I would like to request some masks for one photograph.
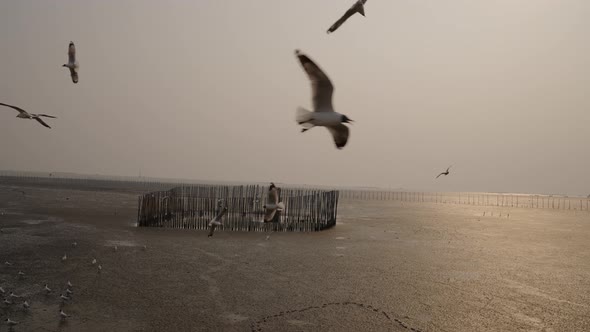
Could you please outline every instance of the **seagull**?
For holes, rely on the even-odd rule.
[[[13,264],[7,261],[6,260],[4,264],[7,266],[12,266]]]
[[[209,232],[208,237],[209,237],[213,236],[214,230],[215,232],[216,227],[222,225],[222,218],[224,215],[228,210],[227,206],[222,209],[219,209],[217,215],[212,219],[208,225],[209,229]]]
[[[1,294],[5,294],[5,290],[1,287],[0,288],[0,292]]]
[[[66,285],[67,285],[68,288],[73,288],[73,286],[69,280]]]
[[[267,200],[264,206],[265,211],[266,210],[264,218],[264,222],[268,222],[272,221],[275,215],[276,211],[282,211],[285,207],[284,203],[280,201],[279,192],[280,194],[280,188],[276,187],[272,182],[269,188]]]
[[[24,272],[20,271],[18,273],[18,277],[20,278],[24,278],[24,274],[25,276]]]
[[[73,42],[70,42],[68,49],[68,63],[63,65],[62,67],[66,67],[69,68],[71,76],[73,83],[78,83],[78,73],[79,65],[77,61],[76,60],[76,51],[75,46]]]
[[[62,310],[60,310],[60,316],[61,320],[65,320],[65,319],[70,316],[68,315]]]
[[[61,258],[62,262],[65,262],[67,260],[67,256],[64,252],[64,256]]]
[[[60,294],[60,299],[64,302],[69,300],[71,299],[67,296],[63,294]]]
[[[439,174],[436,178],[437,179],[442,175],[448,176],[447,175],[449,174],[449,170],[452,166],[452,165],[448,167],[446,171]]]
[[[53,291],[47,286],[49,285],[45,284],[44,290],[46,293],[47,294],[51,293]]]
[[[94,257],[91,263],[92,265],[96,265],[97,261]]]
[[[23,109],[20,108],[15,106],[2,103],[0,103],[0,105],[12,108],[18,111],[20,115],[17,115],[17,118],[29,119],[33,119],[37,121],[47,128],[52,128],[47,124],[39,117],[57,118],[54,116],[43,114],[35,114],[29,113]]]
[[[98,268],[98,273],[101,273],[102,269],[102,267],[99,263]]]
[[[6,305],[10,305],[14,304],[13,302],[5,298],[3,301],[4,304]]]
[[[26,310],[30,308],[30,303],[29,305],[28,301],[25,300],[23,303],[23,308]]]
[[[15,294],[12,292],[11,292],[9,296],[12,298],[20,298],[23,296],[19,296]]]
[[[71,296],[73,293],[68,287],[65,291],[65,293],[68,295],[66,296]]]
[[[356,13],[358,13],[365,17],[364,6],[367,0],[359,0],[355,2],[355,3],[351,8],[347,10],[345,14],[332,25],[327,31],[328,35],[329,34],[335,31],[347,20]]]
[[[349,123],[353,121],[345,115],[335,112],[332,105],[332,96],[334,88],[328,77],[310,58],[303,54],[297,49],[295,53],[308,76],[312,84],[313,105],[314,111],[312,112],[300,107],[297,109],[296,116],[297,123],[303,126],[302,133],[316,126],[324,126],[329,130],[333,137],[337,148],[340,149],[346,145],[349,135],[349,128],[342,123]]]
[[[18,322],[14,321],[13,321],[9,318],[8,317],[5,321],[8,326],[12,327],[18,324]]]

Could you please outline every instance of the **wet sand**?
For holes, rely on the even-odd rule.
[[[170,230],[134,227],[137,211],[137,191],[132,188],[99,189],[62,186],[22,186],[0,183],[0,286],[28,299],[32,307],[25,313],[20,305],[0,305],[0,320],[8,317],[19,322],[14,331],[590,331],[590,214],[586,212],[482,207],[373,201],[340,201],[337,227],[317,233],[262,233],[216,232],[214,237],[208,239],[205,231]],[[59,318],[59,295],[68,280],[74,285],[74,296],[62,309],[72,316],[62,323]],[[90,263],[94,257],[104,267],[101,273]],[[46,296],[42,288],[46,282],[55,291]],[[17,276],[18,270],[26,274],[21,281]],[[3,323],[0,332],[9,330]],[[64,252],[69,258],[62,263]]]

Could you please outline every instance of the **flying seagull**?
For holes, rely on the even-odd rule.
[[[0,105],[12,108],[18,111],[20,115],[17,115],[17,118],[29,119],[33,119],[37,121],[47,128],[52,128],[47,124],[39,117],[57,118],[54,116],[43,114],[35,114],[29,113],[26,111],[20,108],[15,106],[2,103],[0,103]]]
[[[359,0],[355,2],[355,3],[351,8],[347,10],[345,14],[332,25],[327,31],[328,35],[329,34],[335,31],[347,20],[356,13],[358,13],[365,17],[364,6],[367,0]]]
[[[92,265],[96,265],[97,261],[94,257],[91,263]]]
[[[46,293],[47,294],[51,293],[53,291],[47,286],[49,285],[45,284],[44,290]]]
[[[63,65],[63,67],[65,67],[69,68],[71,76],[73,83],[78,83],[78,72],[79,65],[77,61],[76,60],[76,51],[75,46],[73,42],[70,42],[68,49],[68,63]]]
[[[447,175],[449,174],[449,170],[452,166],[452,165],[448,167],[446,171],[439,174],[436,178],[437,179],[442,175],[448,176]]]
[[[5,294],[5,290],[1,287],[0,288],[0,292],[1,294]]]
[[[68,288],[72,288],[73,286],[69,280],[66,285]]]
[[[23,303],[23,308],[26,310],[30,308],[30,303],[29,305],[28,301],[25,300]]]
[[[212,219],[208,225],[209,229],[208,237],[209,237],[213,236],[214,230],[215,232],[216,227],[222,225],[222,218],[228,210],[227,206],[222,209],[219,209],[217,215]]]
[[[276,187],[272,182],[269,188],[267,200],[264,206],[265,211],[264,222],[268,222],[272,221],[277,211],[282,211],[285,207],[284,203],[280,201],[280,188]]]
[[[301,107],[298,108],[296,114],[296,121],[303,126],[302,133],[316,126],[324,126],[329,130],[333,137],[337,148],[340,149],[346,145],[349,135],[349,128],[342,123],[349,123],[353,121],[345,115],[335,112],[332,105],[332,96],[334,88],[328,77],[310,58],[303,54],[297,49],[295,53],[309,78],[312,86],[313,112],[307,110]]]
[[[64,253],[64,254],[61,259],[63,263],[64,262],[67,260],[67,254]]]

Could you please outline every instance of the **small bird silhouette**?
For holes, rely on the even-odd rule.
[[[14,321],[9,318],[8,317],[5,321],[8,326],[12,328],[14,326],[18,324],[18,322]]]
[[[73,286],[69,280],[66,285],[68,288],[73,288]]]
[[[44,290],[46,293],[47,294],[51,293],[53,291],[47,286],[49,285],[45,284],[44,289]]]
[[[18,272],[18,276],[20,279],[24,278],[24,274],[25,276],[24,272],[20,271]]]
[[[446,171],[439,174],[436,178],[437,179],[442,175],[448,176],[447,175],[449,174],[449,170],[452,166],[452,165],[448,167]]]
[[[0,288],[0,292],[1,294],[5,294],[5,290],[1,287]]]
[[[6,260],[4,264],[7,266],[12,266],[13,264],[7,261]]]
[[[66,296],[71,296],[73,293],[68,287],[65,291],[65,293],[68,295]]]
[[[12,305],[13,303],[13,302],[5,298],[3,301],[4,304],[7,305]]]
[[[101,273],[102,269],[102,267],[99,263],[98,268],[98,273]]]
[[[62,302],[69,301],[70,299],[69,297],[63,294],[60,294],[60,300],[61,298]]]
[[[92,265],[96,265],[97,263],[97,261],[94,257],[91,263]]]
[[[29,305],[28,301],[25,300],[23,303],[23,308],[26,310],[30,308],[30,303]]]
[[[62,262],[65,262],[67,259],[67,255],[64,253],[63,257],[61,258]]]
[[[68,313],[67,315],[63,310],[60,310],[60,317],[62,321],[69,317]]]

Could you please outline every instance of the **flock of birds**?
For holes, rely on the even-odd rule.
[[[350,130],[345,124],[353,122],[349,117],[334,110],[332,103],[332,98],[334,87],[330,79],[320,67],[306,55],[298,50],[294,51],[301,65],[311,81],[313,110],[309,111],[299,106],[296,111],[296,122],[303,127],[301,132],[305,132],[314,127],[326,127],[332,136],[335,144],[338,149],[342,149],[347,144],[350,134]],[[364,6],[368,0],[357,0],[327,31],[328,34],[333,33],[351,17],[358,13],[359,15],[365,16]],[[68,49],[68,62],[62,66],[69,69],[71,78],[74,83],[78,83],[78,74],[79,64],[76,58],[76,48],[73,42],[70,42]],[[18,118],[29,119],[35,120],[47,128],[51,128],[41,117],[52,118],[56,118],[55,116],[44,114],[36,114],[30,113],[19,107],[12,105],[0,103],[0,105],[12,108],[19,112]],[[449,174],[447,169],[446,174],[440,173],[445,175]]]
[[[296,113],[296,122],[303,127],[300,132],[305,132],[314,127],[326,127],[332,136],[335,144],[338,149],[342,149],[347,144],[350,134],[350,130],[345,124],[353,122],[349,117],[334,110],[332,103],[332,98],[334,87],[330,79],[320,67],[310,58],[299,50],[295,50],[296,56],[311,82],[313,111],[298,106]],[[333,33],[353,15],[358,14],[365,16],[364,6],[368,0],[357,0],[327,31],[328,34]],[[78,83],[78,74],[79,64],[76,58],[76,48],[73,42],[70,42],[68,49],[68,62],[62,66],[69,69],[71,78],[74,83]],[[19,112],[18,118],[29,119],[35,120],[47,128],[51,128],[41,117],[52,118],[56,118],[55,116],[44,114],[36,114],[30,113],[19,107],[12,105],[0,103],[0,105],[12,108]],[[446,174],[440,173],[445,175],[449,174],[447,169]]]
[[[302,133],[316,126],[326,127],[333,136],[337,148],[340,149],[346,145],[349,135],[349,129],[344,124],[352,121],[345,115],[335,112],[332,106],[332,100],[333,86],[327,75],[307,56],[296,50],[297,57],[311,81],[313,97],[313,111],[308,111],[302,108],[298,108],[296,114],[296,119],[299,124],[303,126]],[[350,9],[328,29],[327,33],[332,33],[337,30],[340,26],[352,16],[357,13],[365,16],[364,7],[366,0],[358,0]],[[78,83],[79,78],[78,75],[79,64],[76,58],[76,48],[73,42],[70,42],[68,49],[68,62],[62,66],[69,69],[71,78],[74,83]],[[9,107],[19,112],[18,118],[35,120],[47,128],[52,128],[41,117],[56,118],[55,116],[44,114],[36,114],[30,113],[22,108],[10,104],[0,103],[3,106]]]
[[[17,295],[12,291],[7,295],[8,291],[4,287],[0,287],[0,296],[4,297],[3,304],[6,308],[15,306],[20,303],[21,310],[26,313],[30,311],[31,305],[30,298],[33,297],[25,294]],[[59,297],[57,298],[60,304],[58,317],[59,317],[61,323],[63,323],[71,316],[64,311],[64,306],[72,300],[74,292],[74,285],[69,281],[67,281],[64,286],[64,291],[60,293]],[[40,291],[46,297],[50,297],[55,291],[46,283]],[[8,317],[4,320],[6,324],[11,331],[19,322]],[[91,265],[96,267],[96,270],[99,275],[102,271],[102,266],[98,262],[96,258],[92,258]],[[22,270],[17,273],[17,279],[21,280],[25,279],[25,274]],[[3,264],[8,268],[13,268],[14,264],[6,260]],[[67,253],[64,253],[61,259],[62,263],[66,263],[68,259]],[[75,248],[78,246],[78,242],[73,242],[71,247]],[[118,250],[117,246],[113,246],[113,252]],[[147,246],[143,245],[143,251],[147,250]]]

